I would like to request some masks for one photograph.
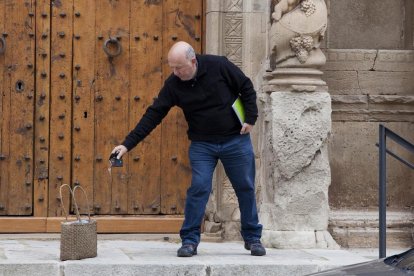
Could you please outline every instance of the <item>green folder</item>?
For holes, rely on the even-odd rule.
[[[245,120],[245,110],[242,102],[239,96],[232,105],[232,107],[239,120],[242,126],[244,124]]]

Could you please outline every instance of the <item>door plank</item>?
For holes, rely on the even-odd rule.
[[[50,67],[50,39],[40,39],[36,39],[36,68],[35,111],[34,117],[35,125],[34,146],[35,144],[34,161],[34,216],[47,216],[48,210],[48,175],[49,153],[49,121],[50,99],[50,83],[49,79]],[[44,13],[49,14],[50,6],[50,1],[46,0],[39,0],[37,4],[35,12],[36,24],[36,34],[45,34],[50,38],[50,15],[45,18],[41,15]],[[47,72],[46,77],[41,73]]]
[[[183,115],[182,111],[175,108],[166,119],[162,127],[162,139],[161,170],[166,173],[162,175],[161,184],[161,209],[163,214],[182,214],[184,211],[186,189],[190,186],[191,171],[188,159],[188,150],[189,142],[186,133],[188,127]],[[173,36],[178,36],[177,40],[182,40],[191,44],[197,53],[201,50],[201,34],[201,21],[195,17],[201,15],[202,9],[201,1],[179,0],[166,0],[164,3],[164,33],[163,38],[165,42],[163,52],[165,62],[163,66],[164,78],[167,78],[171,72],[167,62],[167,55],[169,50],[173,43],[169,38]]]
[[[94,147],[95,136],[94,127],[94,108],[95,104],[94,100],[95,76],[95,44],[98,40],[95,35],[95,1],[74,0],[74,7],[75,14],[79,13],[79,16],[75,15],[74,19],[74,33],[82,38],[80,39],[75,39],[73,49],[73,66],[72,70],[73,74],[73,96],[72,100],[73,104],[73,115],[72,154],[72,178],[74,183],[79,184],[85,189],[91,207],[93,203],[94,185],[93,173],[95,156]],[[86,212],[86,200],[81,193],[76,199],[80,209]]]
[[[153,100],[158,94],[162,84],[162,43],[161,39],[162,27],[162,2],[153,2],[155,3],[133,0],[131,8],[131,34],[130,38],[131,50],[131,95],[129,101],[130,108],[129,121],[129,129],[133,129],[146,110],[153,102]],[[130,179],[128,189],[128,213],[133,214],[158,214],[160,211],[160,154],[161,128],[157,127],[154,131],[131,152],[128,155],[128,160],[130,172]]]
[[[128,205],[128,179],[127,168],[128,164],[121,168],[113,168],[111,177],[107,173],[109,155],[113,147],[120,144],[128,130],[128,103],[130,83],[129,42],[129,25],[130,1],[96,1],[96,36],[103,35],[103,40],[96,45],[96,58],[97,80],[95,94],[97,101],[95,105],[95,116],[96,122],[95,126],[96,152],[103,158],[103,162],[97,162],[95,166],[95,185],[94,190],[95,205],[100,208],[94,212],[101,214],[123,214],[127,213]],[[103,43],[111,37],[119,37],[119,43],[122,47],[122,52],[117,56],[113,58],[109,58],[103,51]]]
[[[63,212],[60,205],[59,194],[59,189],[62,183],[71,184],[71,135],[72,123],[71,119],[72,113],[71,97],[60,98],[60,94],[70,95],[72,88],[71,74],[72,66],[72,49],[73,27],[72,21],[73,15],[73,1],[55,1],[52,6],[51,25],[52,30],[51,35],[51,64],[50,79],[51,83],[50,116],[50,140],[49,163],[49,216],[61,216]],[[65,191],[64,199],[66,212],[69,209],[69,199]],[[59,15],[63,13],[67,14],[64,18]]]
[[[7,110],[3,110],[8,106],[8,101],[7,101],[9,93],[5,81],[7,79],[6,72],[6,52],[0,55],[0,91],[1,95],[0,100],[0,131],[1,129],[0,138],[0,154],[4,156],[8,156],[8,139],[6,131],[8,127],[8,117]],[[8,197],[8,163],[7,159],[3,159],[5,160],[0,160],[0,215],[7,215]],[[5,15],[5,1],[0,1],[0,34],[6,32]],[[7,46],[7,39],[6,41],[6,48]]]
[[[8,102],[4,102],[3,106],[10,114],[3,114],[7,119],[9,134],[9,141],[8,145],[9,149],[8,158],[9,171],[8,188],[8,215],[32,215],[32,209],[33,146],[33,95],[34,91],[33,68],[29,68],[28,64],[34,64],[34,37],[30,37],[29,33],[34,31],[34,19],[28,15],[34,7],[33,1],[6,1],[6,13],[7,17],[5,21],[7,36],[7,51],[5,64],[8,66],[8,73],[6,79],[7,86]],[[20,92],[19,87],[23,89]]]

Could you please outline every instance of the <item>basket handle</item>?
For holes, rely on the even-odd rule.
[[[77,219],[80,221],[81,221],[80,213],[79,212],[79,208],[76,201],[75,193],[76,189],[80,188],[83,192],[85,196],[87,202],[88,212],[88,217],[89,221],[91,220],[90,216],[90,212],[89,203],[86,192],[80,185],[76,186],[72,189],[68,184],[62,184],[60,187],[60,200],[62,205],[62,209],[64,212],[66,219],[67,222],[68,218],[68,214],[65,209],[62,194],[62,188],[66,186],[68,187],[69,191],[72,196],[75,207],[75,211]]]
[[[75,193],[78,188],[82,190],[82,191],[85,196],[87,205],[88,214],[88,218],[89,222],[91,220],[90,209],[89,201],[87,195],[86,191],[79,185],[78,185],[73,188],[73,197],[74,203],[76,207],[77,216],[79,216],[79,221],[80,219],[80,217],[79,208],[76,201]]]

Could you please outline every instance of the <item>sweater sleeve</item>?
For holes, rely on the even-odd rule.
[[[176,104],[171,90],[167,88],[166,83],[161,90],[158,96],[155,100],[151,106],[149,106],[144,114],[133,130],[127,135],[125,139],[122,143],[129,151],[132,149],[147,136],[151,133],[151,132],[157,125],[161,123],[162,119],[166,116],[171,108]]]
[[[250,79],[235,65],[231,62],[224,56],[221,65],[221,70],[224,77],[228,82],[234,94],[240,97],[245,109],[245,122],[251,125],[254,125],[257,119],[258,115],[258,110],[256,102],[256,92]]]

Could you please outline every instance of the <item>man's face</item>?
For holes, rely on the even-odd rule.
[[[184,57],[179,57],[181,58],[170,58],[168,61],[169,65],[175,76],[176,76],[182,80],[182,81],[186,81],[191,79],[194,77],[196,70],[196,59],[189,60]]]

